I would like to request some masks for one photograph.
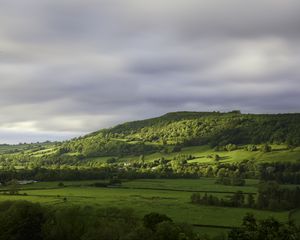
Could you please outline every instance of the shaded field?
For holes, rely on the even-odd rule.
[[[101,207],[133,208],[140,217],[150,212],[157,212],[166,214],[177,222],[186,222],[197,227],[197,231],[208,233],[215,232],[223,232],[230,228],[239,226],[245,214],[251,212],[259,219],[261,219],[272,216],[283,222],[289,221],[289,211],[278,212],[264,211],[245,208],[237,208],[195,205],[190,203],[191,192],[196,191],[213,191],[215,195],[226,198],[228,194],[223,192],[234,192],[238,190],[243,190],[246,192],[256,192],[257,180],[247,180],[247,184],[243,187],[225,186],[214,183],[216,179],[204,178],[200,179],[152,180],[140,180],[128,181],[123,183],[123,188],[100,188],[88,186],[91,184],[100,181],[80,181],[64,182],[65,187],[58,187],[58,182],[42,182],[24,186],[20,192],[20,195],[10,195],[0,194],[0,201],[11,200],[26,200],[47,205],[91,205]]]
[[[34,190],[22,191],[21,194],[26,192],[27,196],[0,196],[0,200],[24,199],[36,202],[45,202],[61,200],[63,203],[63,197],[68,200],[62,204],[95,205],[101,207],[108,206],[125,208],[129,207],[135,209],[140,216],[153,211],[163,213],[168,215],[178,222],[187,222],[191,224],[219,225],[222,226],[238,226],[243,216],[248,212],[252,212],[259,218],[263,218],[269,216],[273,216],[282,221],[288,221],[288,212],[274,212],[264,211],[242,208],[234,208],[207,206],[194,205],[190,203],[190,193],[185,192],[163,191],[156,192],[152,190],[130,189],[104,188],[84,187],[68,187],[64,188],[58,189]]]
[[[173,179],[163,180],[165,179],[154,180],[144,179],[124,182],[122,187],[133,188],[155,189],[180,191],[195,192],[208,192],[230,193],[238,191],[242,191],[246,193],[256,193],[257,191],[258,180],[252,179],[246,179],[246,186],[228,186],[219,184],[215,184],[216,178],[202,178],[200,179]]]

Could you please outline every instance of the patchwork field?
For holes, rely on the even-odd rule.
[[[206,192],[226,198],[232,192],[240,190],[246,193],[256,193],[258,181],[254,180],[247,180],[246,185],[242,187],[227,186],[215,184],[215,179],[209,178],[201,179],[186,179],[166,180],[158,179],[125,181],[122,186],[107,188],[95,187],[89,186],[93,183],[102,181],[81,181],[63,182],[65,187],[58,187],[59,182],[41,182],[23,186],[20,190],[19,195],[4,195],[5,187],[0,188],[3,194],[0,195],[0,201],[11,200],[25,200],[50,205],[92,205],[102,207],[134,208],[136,212],[141,217],[145,214],[151,212],[157,212],[166,214],[177,222],[186,222],[190,224],[201,225],[211,225],[211,227],[197,227],[198,231],[206,233],[219,233],[227,230],[221,227],[232,227],[239,226],[244,215],[249,212],[253,213],[257,218],[264,218],[272,216],[283,222],[287,222],[289,218],[289,211],[283,211],[274,212],[257,210],[245,208],[235,208],[195,205],[190,203],[190,197],[193,192]],[[300,216],[298,211],[291,215],[297,222]]]

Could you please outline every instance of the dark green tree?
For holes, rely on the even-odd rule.
[[[155,231],[157,224],[167,221],[168,222],[172,222],[172,220],[167,216],[166,215],[153,212],[148,214],[143,217],[143,223],[145,227],[150,229],[154,231]]]

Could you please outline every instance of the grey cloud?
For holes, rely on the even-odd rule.
[[[170,111],[185,110],[206,111],[240,109],[244,112],[300,112],[300,91],[299,71],[300,57],[299,18],[300,2],[295,0],[279,1],[270,0],[250,1],[228,0],[230,1],[169,0],[145,2],[138,0],[83,0],[28,0],[17,2],[5,0],[0,2],[0,137],[0,142],[11,142],[67,138],[126,121],[156,116]]]

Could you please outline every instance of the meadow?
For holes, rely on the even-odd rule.
[[[20,187],[19,195],[8,195],[4,194],[5,187],[1,187],[0,201],[11,200],[24,200],[41,203],[47,205],[92,205],[98,207],[107,207],[132,208],[141,217],[150,212],[157,212],[165,214],[172,218],[176,222],[185,222],[194,225],[203,225],[194,228],[199,232],[211,234],[218,234],[228,230],[231,227],[236,227],[240,225],[241,221],[245,214],[250,212],[254,214],[259,220],[270,216],[274,217],[282,222],[287,222],[290,216],[289,211],[269,211],[244,208],[237,208],[195,205],[191,203],[190,198],[192,192],[208,192],[226,198],[232,192],[240,190],[251,193],[255,193],[257,189],[258,180],[247,180],[245,186],[227,186],[215,184],[215,179],[211,178],[202,178],[200,179],[151,179],[124,181],[121,186],[104,188],[90,186],[96,182],[102,182],[98,180],[92,181],[71,181],[63,182],[64,186],[59,188],[59,182],[42,182],[26,185]],[[290,215],[295,219],[299,219],[299,212]]]

